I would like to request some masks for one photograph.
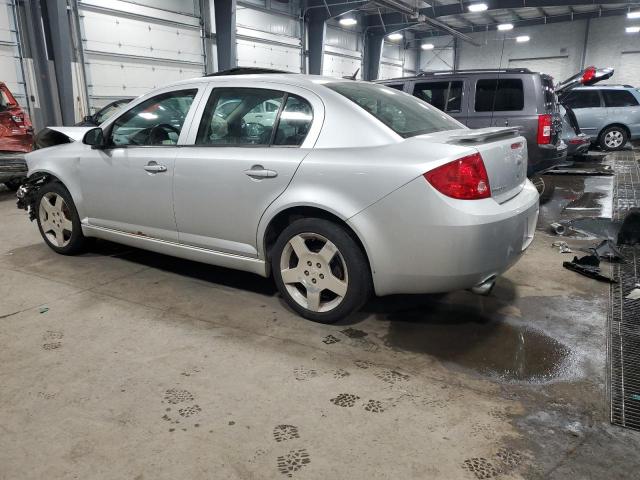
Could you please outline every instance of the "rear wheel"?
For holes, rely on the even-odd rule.
[[[545,180],[541,175],[535,175],[530,178],[531,181],[538,191],[540,198],[540,203],[543,204],[549,201],[553,195],[555,189],[555,185],[553,181]]]
[[[309,218],[297,220],[286,228],[279,236],[272,251],[272,268],[278,289],[291,308],[305,318],[322,323],[333,323],[347,316],[360,308],[370,296],[371,288],[371,275],[366,257],[357,243],[344,228],[332,222],[322,219]]]
[[[64,186],[57,182],[52,182],[43,186],[38,192],[38,197],[36,202],[37,214],[37,220],[40,232],[47,245],[56,252],[65,255],[71,255],[83,251],[86,241],[81,229],[80,220],[71,196]]]
[[[599,144],[602,149],[606,151],[615,151],[620,150],[624,147],[628,140],[628,136],[627,132],[624,128],[617,126],[612,126],[605,129],[600,135],[599,140]]]

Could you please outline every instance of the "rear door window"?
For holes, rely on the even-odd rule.
[[[606,107],[618,107],[637,106],[638,102],[631,92],[624,90],[603,90],[602,92]]]
[[[588,108],[601,107],[600,93],[596,90],[574,90],[567,95],[562,101],[572,109]]]
[[[478,80],[476,84],[475,109],[476,112],[506,111],[520,111],[524,109],[524,98],[523,83],[521,79],[508,79],[486,79]]]
[[[461,112],[461,105],[463,81],[441,81],[439,82],[426,82],[416,83],[413,93],[414,96],[429,103],[440,110],[450,113]]]

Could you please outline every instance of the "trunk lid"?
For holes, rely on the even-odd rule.
[[[489,127],[480,129],[464,129],[441,132],[428,135],[429,140],[449,144],[472,147],[479,152],[482,157],[489,180],[492,198],[499,203],[503,203],[516,196],[523,188],[526,182],[527,164],[527,148],[526,139],[520,135],[519,127]]]

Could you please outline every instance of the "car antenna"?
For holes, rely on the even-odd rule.
[[[348,76],[344,76],[343,78],[345,79],[352,80],[356,80],[358,74],[360,70],[360,68],[358,68],[352,75]]]
[[[500,58],[497,78],[493,96],[492,105],[491,115],[490,126],[493,126],[493,120],[495,112],[495,108],[496,100],[500,79],[502,68],[502,64],[505,44],[506,38],[506,34],[503,33],[501,54]]]

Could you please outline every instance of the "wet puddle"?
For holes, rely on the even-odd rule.
[[[427,354],[447,363],[504,381],[537,383],[551,380],[560,376],[569,368],[571,350],[568,347],[539,331],[502,322],[476,322],[472,321],[453,323],[446,322],[438,323],[395,321],[390,326],[390,332],[385,339],[386,344],[392,348]]]

